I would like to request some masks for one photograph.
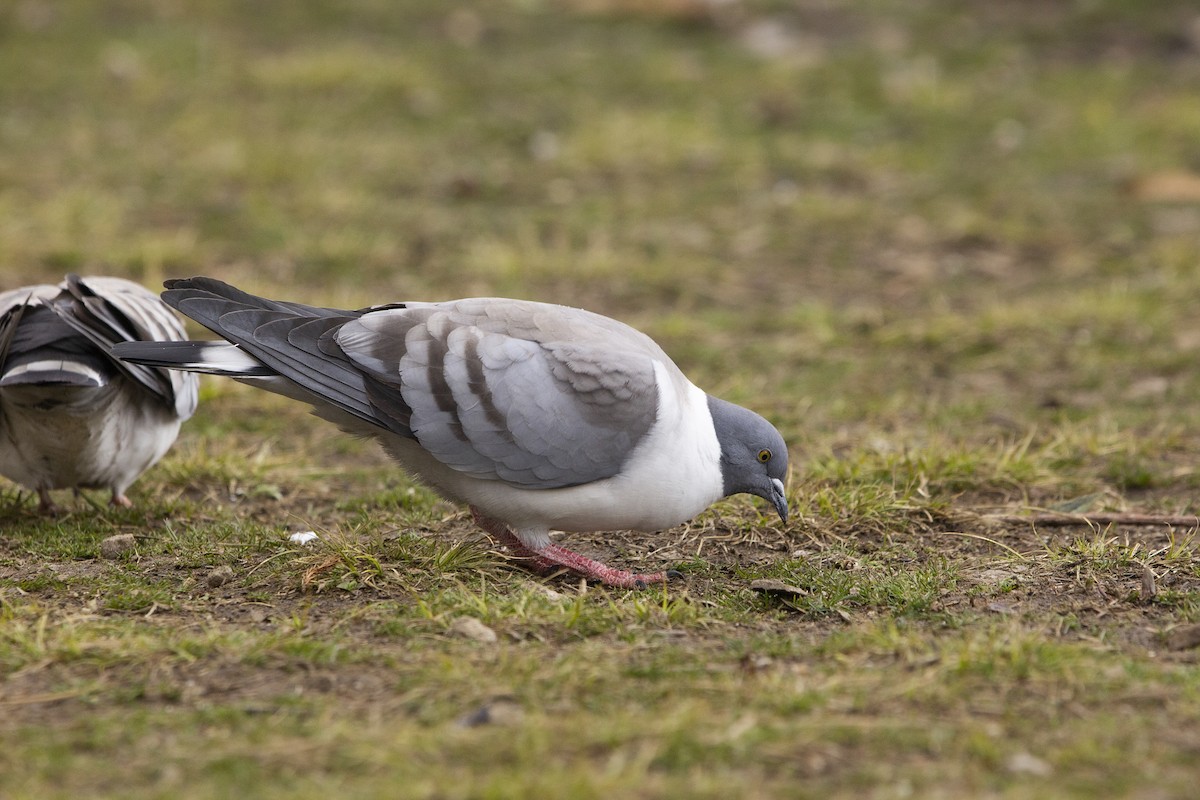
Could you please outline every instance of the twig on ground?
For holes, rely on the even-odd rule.
[[[1200,527],[1200,517],[1193,515],[1165,515],[1134,513],[1109,512],[1077,514],[1047,512],[1028,514],[985,514],[980,517],[986,521],[1008,524],[1024,524],[1039,525],[1047,527],[1081,525],[1096,526],[1113,524],[1135,526],[1151,526],[1160,525],[1193,528]]]
[[[960,536],[975,539],[989,543],[1005,550],[1012,554],[1013,556],[1022,560],[1028,560],[1028,556],[1021,553],[1008,545],[986,536],[962,531],[932,531],[931,533],[935,535],[947,535]]]

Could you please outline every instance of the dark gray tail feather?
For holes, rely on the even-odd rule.
[[[209,277],[167,280],[162,297],[166,303],[206,327],[234,346],[231,352],[200,350],[194,359],[182,358],[167,366],[239,377],[280,376],[310,397],[314,405],[330,404],[368,424],[411,436],[411,431],[403,424],[381,413],[371,404],[365,375],[342,353],[335,336],[342,325],[365,314],[368,310],[340,310],[261,298]],[[286,396],[301,396],[273,388]]]
[[[161,295],[164,302],[217,333],[221,333],[220,317],[233,311],[254,309],[284,313],[289,316],[307,318],[360,316],[361,312],[311,306],[299,303],[272,300],[251,294],[216,279],[204,277],[195,277],[186,279],[173,279],[163,282],[166,289]]]
[[[111,354],[120,360],[149,366],[236,377],[267,377],[279,374],[228,342],[210,341],[155,342],[120,342],[111,348]]]

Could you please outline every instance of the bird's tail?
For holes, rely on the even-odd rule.
[[[0,379],[0,388],[8,388],[20,386],[50,386],[98,388],[108,383],[108,376],[94,365],[80,360],[65,359],[61,357],[33,360],[28,359],[14,365],[7,365]]]
[[[279,374],[266,366],[237,346],[226,342],[214,341],[199,341],[159,342],[138,341],[120,343],[112,347],[111,352],[114,357],[135,364],[234,377],[269,377]]]
[[[407,421],[378,413],[367,385],[369,377],[346,357],[336,339],[341,326],[367,313],[369,309],[343,310],[266,299],[252,295],[215,279],[200,277],[166,281],[163,301],[216,333],[224,341],[190,343],[178,349],[170,345],[123,345],[113,350],[114,356],[144,364],[223,375],[314,406],[317,414],[355,432],[385,428],[410,437]],[[390,402],[402,412],[407,408],[397,392]]]

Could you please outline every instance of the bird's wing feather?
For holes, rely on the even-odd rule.
[[[657,401],[654,361],[665,354],[647,337],[613,320],[573,309],[500,299],[479,299],[371,312],[343,326],[335,335],[341,350],[372,379],[372,401],[400,394],[409,413],[408,424],[419,444],[442,463],[480,479],[495,479],[526,488],[558,488],[613,477],[656,421]]]
[[[60,286],[61,292],[47,304],[61,320],[94,344],[107,356],[114,344],[132,341],[184,341],[187,337],[180,322],[158,297],[136,283],[114,277],[92,277],[84,279],[71,274]],[[198,382],[195,376],[187,373],[129,363],[113,358],[112,363],[123,373],[174,410],[179,417],[188,418],[194,413],[198,399]]]
[[[371,425],[415,440],[441,463],[472,476],[528,488],[558,488],[613,477],[655,423],[657,412],[656,360],[674,366],[650,338],[614,320],[580,310],[523,301],[485,298],[439,303],[406,303],[348,312],[261,299],[209,278],[169,281],[163,300],[234,344],[308,394],[318,407],[331,405]]]
[[[315,401],[329,404],[354,417],[371,425],[410,435],[407,428],[397,425],[388,415],[378,413],[368,400],[365,376],[334,345],[328,334],[356,316],[359,312],[314,307],[296,303],[285,303],[257,297],[211,278],[168,281],[163,297],[167,303],[239,347],[246,353],[313,396]]]
[[[27,309],[33,305],[38,305],[58,293],[59,288],[51,285],[39,285],[15,289],[0,293],[0,369],[4,366],[9,357],[19,325]]]

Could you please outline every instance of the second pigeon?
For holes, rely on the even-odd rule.
[[[195,375],[122,362],[111,356],[110,348],[121,341],[186,341],[185,331],[175,314],[155,295],[136,283],[116,277],[79,277],[71,274],[61,284],[29,286],[0,294],[0,474],[37,492],[42,513],[56,511],[49,492],[54,489],[108,489],[113,505],[131,506],[125,490],[165,454],[177,437],[182,422],[191,416],[197,407],[198,381]]]

